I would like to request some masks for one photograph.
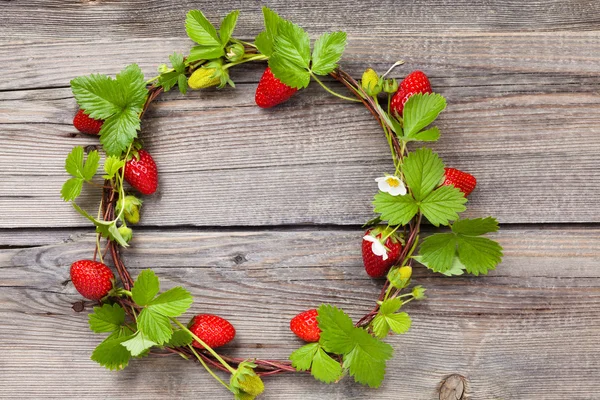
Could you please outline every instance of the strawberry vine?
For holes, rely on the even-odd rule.
[[[109,370],[124,369],[133,358],[171,354],[199,362],[214,379],[232,393],[235,399],[253,399],[264,391],[263,377],[282,373],[309,372],[318,380],[329,384],[350,376],[360,384],[378,388],[384,379],[387,361],[393,356],[393,348],[382,340],[391,334],[400,335],[410,330],[411,318],[404,309],[408,302],[425,299],[425,287],[412,284],[412,268],[417,263],[443,275],[486,274],[502,261],[502,246],[483,235],[499,230],[495,218],[460,219],[468,196],[477,183],[473,175],[445,166],[440,156],[424,146],[409,150],[414,142],[435,142],[442,133],[433,123],[446,106],[444,97],[433,92],[427,76],[416,70],[400,81],[386,77],[399,62],[382,75],[368,67],[359,82],[338,66],[347,42],[345,32],[324,33],[311,45],[306,31],[263,6],[265,29],[251,43],[232,37],[240,11],[228,13],[217,30],[198,9],[188,12],[184,28],[195,44],[187,56],[174,52],[154,77],[146,80],[137,64],[129,65],[113,78],[96,73],[71,80],[72,91],[80,109],[74,119],[74,126],[83,133],[97,135],[105,155],[101,182],[96,181],[101,155],[96,149],[84,156],[84,149],[76,146],[66,159],[65,170],[72,176],[64,183],[60,196],[96,226],[97,238],[92,259],[75,261],[71,267],[71,281],[83,297],[100,302],[88,317],[91,331],[107,335],[90,357]],[[236,329],[220,316],[196,314],[187,325],[179,320],[191,307],[194,299],[187,290],[179,286],[160,293],[160,280],[152,270],[144,270],[133,280],[120,255],[120,248],[129,246],[143,203],[141,195],[152,195],[158,186],[157,166],[138,138],[142,118],[155,98],[177,86],[180,92],[234,85],[229,70],[246,62],[265,62],[269,63],[256,91],[256,104],[267,109],[281,103],[314,81],[335,97],[363,104],[379,123],[388,142],[394,169],[376,179],[378,190],[373,202],[376,217],[365,225],[362,249],[366,273],[375,278],[386,278],[373,309],[355,323],[344,311],[328,303],[301,313],[291,320],[290,329],[308,343],[291,354],[289,360],[245,359],[230,357],[216,349],[234,339]],[[96,217],[75,202],[86,184],[102,193]],[[421,226],[426,220],[435,227],[448,226],[449,230],[422,237]],[[337,93],[319,77],[330,75],[350,93]],[[118,281],[104,261],[109,256],[117,273]],[[231,376],[224,381],[221,371]]]

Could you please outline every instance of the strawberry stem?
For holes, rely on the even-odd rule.
[[[231,391],[231,388],[212,371],[205,362],[196,351],[193,347],[192,345],[188,345],[189,348],[194,355],[210,375],[216,380],[220,383],[226,388]]]
[[[361,100],[359,99],[347,97],[342,95],[335,92],[329,88],[312,72],[310,72],[310,74],[316,82],[320,85],[328,92],[333,95],[337,97],[348,101],[357,102],[361,102]]]

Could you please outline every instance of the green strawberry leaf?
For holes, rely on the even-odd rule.
[[[310,82],[310,42],[308,34],[300,27],[286,20],[281,20],[278,26],[272,54],[269,59],[269,65],[275,77],[288,86],[296,88],[305,88]]]
[[[104,149],[108,155],[117,156],[121,155],[131,144],[138,134],[140,127],[139,111],[132,108],[128,108],[113,115],[105,120],[100,131],[100,141]]]
[[[327,75],[335,69],[342,55],[346,45],[346,38],[347,36],[345,32],[335,32],[331,33],[326,33],[320,36],[315,42],[312,57],[312,64],[311,68],[314,73],[318,75]]]
[[[387,323],[393,332],[397,334],[403,334],[407,332],[410,328],[411,324],[411,319],[407,313],[403,312],[399,313],[387,315],[385,317]]]
[[[109,370],[119,370],[123,369],[128,365],[131,355],[127,348],[123,347],[123,343],[127,341],[129,337],[125,335],[125,337],[114,338],[110,337],[105,340],[98,345],[91,355],[91,359]]]
[[[226,46],[231,38],[231,37],[236,26],[240,11],[236,10],[229,13],[224,19],[221,24],[219,32],[222,45]]]
[[[80,195],[83,185],[83,181],[88,182],[92,180],[98,169],[100,157],[98,151],[94,150],[89,153],[84,164],[84,149],[80,146],[76,146],[68,155],[65,162],[65,170],[74,177],[69,179],[63,185],[61,192],[61,197],[66,201],[72,201]]]
[[[188,291],[181,287],[175,287],[161,294],[153,300],[148,303],[148,308],[161,314],[170,317],[176,317],[186,312],[193,302],[193,297]]]
[[[180,329],[178,330],[174,330],[172,335],[170,339],[167,344],[172,347],[183,347],[191,344],[193,340],[192,336],[186,331]]]
[[[400,309],[402,305],[402,301],[401,299],[396,297],[396,298],[385,300],[380,306],[379,312],[383,315],[385,315],[392,314],[396,312]]]
[[[325,383],[330,383],[335,381],[341,377],[343,371],[340,363],[329,356],[323,349],[319,343],[310,343],[296,350],[289,356],[293,367],[300,371],[305,371],[310,370],[312,375],[318,380]]]
[[[113,179],[118,172],[124,167],[125,161],[117,157],[110,156],[105,160],[104,167],[105,175],[103,175],[103,179]]]
[[[403,114],[404,130],[404,135],[409,138],[415,138],[420,131],[434,121],[437,117],[446,107],[446,101],[444,97],[436,93],[426,94],[421,93],[410,96],[404,106]]]
[[[263,5],[262,10],[264,18],[265,30],[258,35],[255,39],[255,44],[261,53],[267,56],[271,56],[273,52],[274,43],[277,36],[278,26],[282,20],[279,15],[267,7]]]
[[[374,212],[381,214],[381,219],[387,221],[391,225],[406,225],[419,211],[419,207],[413,197],[409,194],[402,196],[393,196],[387,193],[381,192],[375,195],[375,199],[373,203],[375,207]]]
[[[498,230],[498,222],[493,218],[486,218],[457,220],[451,227],[452,233],[438,233],[429,236],[422,241],[419,250],[419,255],[413,258],[435,272],[439,272],[449,275],[461,275],[463,270],[475,275],[486,274],[490,270],[495,269],[502,259],[502,247],[496,242],[480,235]]]
[[[311,56],[310,49],[310,40],[308,34],[299,26],[289,21],[281,20],[278,26],[278,33],[275,42],[274,51],[280,55],[280,56],[294,64],[306,69],[309,69]]]
[[[140,313],[137,320],[139,331],[149,340],[159,345],[161,345],[169,341],[173,333],[173,329],[170,323],[169,317],[166,316],[150,308],[144,308]]]
[[[355,379],[355,381],[373,387],[379,387],[385,375],[386,360],[392,357],[393,350],[391,346],[372,336],[365,330],[354,326],[351,319],[341,310],[329,305],[321,305],[318,310],[318,315],[317,319],[322,332],[319,342],[325,351],[343,355],[343,365]]]
[[[402,165],[402,170],[407,185],[410,189],[415,200],[419,202],[426,198],[440,182],[444,175],[444,164],[437,154],[432,152],[432,150],[427,148],[421,148],[411,152],[406,156]]]
[[[124,69],[113,79],[104,75],[94,75],[78,77],[71,81],[72,91],[80,107],[86,111],[92,118],[105,120],[100,131],[100,140],[107,154],[117,156],[127,149],[137,135],[137,131],[140,127],[139,115],[143,109],[148,93],[142,70],[135,64],[131,64]]]
[[[289,358],[291,361],[293,367],[300,371],[305,371],[310,370],[314,357],[316,353],[320,347],[319,343],[310,343],[292,352]]]
[[[61,189],[61,198],[65,201],[71,201],[75,199],[80,195],[83,188],[83,180],[79,178],[69,178],[63,185]]]
[[[88,315],[89,326],[91,330],[96,333],[114,332],[120,330],[125,320],[125,312],[119,304],[105,304],[100,307],[94,307],[94,312]]]
[[[135,335],[123,339],[129,339],[127,340],[121,341],[121,347],[128,351],[132,356],[137,357],[142,355],[149,349],[154,346],[158,344],[150,340],[139,330]]]
[[[186,61],[190,62],[202,59],[215,59],[224,55],[224,46],[219,38],[216,30],[200,10],[192,10],[187,13],[185,26],[187,34],[194,42],[198,43],[198,46],[193,47]]]
[[[431,193],[421,201],[420,209],[423,214],[434,226],[447,225],[452,221],[458,219],[458,213],[462,212],[466,210],[465,204],[467,200],[461,191],[452,186],[441,186]]]
[[[310,82],[310,72],[304,68],[299,66],[278,53],[275,53],[270,56],[268,63],[275,77],[287,85],[294,88],[304,88],[308,86]]]
[[[154,271],[147,269],[141,272],[138,276],[131,291],[132,293],[132,298],[138,306],[147,306],[158,293],[160,289],[160,285],[159,280]]]
[[[341,378],[343,372],[341,364],[325,352],[322,347],[319,346],[312,360],[311,373],[314,378],[325,383],[331,383],[336,381]]]

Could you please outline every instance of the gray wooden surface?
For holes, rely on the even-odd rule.
[[[383,71],[399,58],[408,62],[397,74],[418,68],[428,73],[436,90],[447,96],[450,105],[439,122],[444,137],[434,146],[449,164],[476,174],[479,186],[470,198],[469,216],[496,215],[503,224],[498,236],[507,256],[498,270],[485,277],[449,279],[418,269],[414,280],[429,288],[429,300],[409,306],[414,328],[406,335],[389,339],[397,351],[382,388],[374,391],[346,382],[328,387],[302,375],[268,378],[265,399],[438,399],[438,384],[451,373],[466,376],[471,399],[598,399],[600,390],[600,203],[600,138],[600,3],[587,1],[416,1],[359,2],[272,1],[267,4],[306,28],[313,37],[327,30],[344,29],[349,33],[349,46],[342,65],[357,78],[367,65]],[[238,88],[162,96],[148,113],[142,135],[160,167],[160,192],[144,204],[143,223],[124,259],[134,273],[150,266],[158,271],[167,286],[186,285],[197,299],[192,312],[216,312],[232,320],[239,334],[228,352],[235,355],[286,357],[299,343],[286,327],[290,316],[325,301],[344,307],[356,318],[370,308],[381,283],[367,278],[360,263],[360,224],[370,217],[374,177],[391,168],[385,141],[369,114],[359,106],[344,104],[314,86],[277,109],[263,111],[253,105],[253,93],[263,67],[258,65],[233,71]],[[250,39],[261,30],[260,3],[252,1],[80,1],[32,0],[0,2],[0,56],[3,74],[0,91],[0,398],[162,399],[167,398],[230,398],[198,366],[173,358],[150,358],[132,363],[124,372],[107,372],[88,359],[98,339],[88,331],[86,314],[73,312],[69,305],[80,298],[68,280],[68,265],[94,248],[92,230],[59,197],[65,155],[75,145],[95,144],[93,138],[78,135],[70,123],[76,107],[67,84],[72,77],[93,72],[112,73],[136,61],[148,75],[175,50],[186,51],[191,45],[182,27],[186,10],[199,7],[215,22],[233,8],[243,11],[235,34]],[[95,195],[90,194],[82,203],[92,208]]]

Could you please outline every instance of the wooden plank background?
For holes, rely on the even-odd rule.
[[[497,215],[503,226],[497,237],[505,248],[506,258],[498,270],[485,277],[449,279],[418,269],[414,281],[429,287],[427,301],[409,306],[414,328],[406,335],[389,339],[397,351],[382,389],[372,390],[347,382],[328,387],[302,375],[268,378],[265,399],[438,399],[438,384],[451,373],[466,376],[471,399],[598,399],[600,368],[600,230],[600,170],[597,165],[600,148],[600,3],[587,1],[440,1],[320,2],[305,0],[265,2],[272,8],[306,28],[313,38],[326,30],[345,29],[350,43],[341,65],[357,78],[368,65],[383,73],[398,58],[408,63],[395,71],[398,77],[417,67],[429,74],[434,88],[448,98],[449,105],[439,122],[444,137],[434,146],[448,164],[475,173],[480,183],[470,199],[469,216]],[[259,110],[252,100],[263,65],[253,65],[232,72],[238,88],[163,95],[146,116],[142,137],[157,161],[161,175],[159,194],[145,202],[143,223],[124,259],[136,274],[141,268],[154,267],[169,287],[184,284],[197,298],[193,312],[216,312],[230,319],[239,331],[235,344],[226,350],[236,355],[286,357],[299,343],[286,328],[291,315],[325,301],[342,306],[356,318],[370,308],[381,283],[366,278],[360,262],[360,225],[372,215],[373,178],[391,168],[385,141],[370,115],[359,106],[342,103],[314,85],[275,110]],[[122,373],[106,372],[88,359],[98,339],[87,330],[87,318],[69,308],[79,297],[68,279],[68,265],[94,248],[90,227],[59,199],[65,154],[75,145],[94,145],[95,139],[77,134],[71,123],[76,106],[67,84],[74,76],[96,72],[114,74],[128,63],[137,62],[148,76],[175,50],[185,52],[191,45],[182,26],[187,10],[199,7],[214,22],[234,8],[242,11],[236,35],[249,40],[261,30],[260,3],[252,1],[176,1],[32,0],[0,2],[0,55],[4,76],[0,85],[0,398],[123,398],[148,399],[205,397],[229,399],[197,366],[171,358],[151,358],[135,362]],[[92,208],[95,194],[90,193],[81,203]]]

